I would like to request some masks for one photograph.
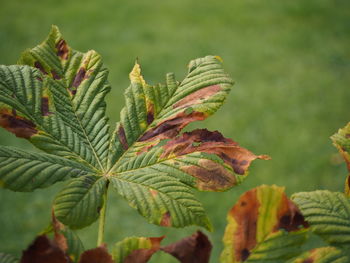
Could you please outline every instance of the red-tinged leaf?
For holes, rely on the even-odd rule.
[[[191,132],[187,132],[176,138],[168,142],[164,147],[165,150],[161,156],[164,159],[170,156],[183,156],[195,152],[202,152],[211,154],[215,154],[221,158],[225,163],[231,166],[235,173],[241,175],[245,174],[252,161],[256,159],[269,159],[269,157],[265,155],[261,155],[257,156],[248,150],[238,145],[238,143],[226,138],[218,131],[211,132],[206,129],[199,129]]]
[[[96,248],[88,250],[81,254],[80,258],[79,263],[114,263],[114,262],[111,255],[108,252],[107,248],[105,246],[101,246]],[[137,262],[136,260],[135,263]]]
[[[147,131],[138,141],[142,142],[145,141],[151,142],[157,140],[165,139],[169,139],[174,137],[179,134],[181,130],[191,122],[203,120],[207,117],[205,113],[192,111],[192,112],[187,114],[186,112],[181,112],[172,118],[164,121],[159,124],[155,127]]]
[[[146,263],[152,256],[155,253],[160,249],[160,244],[164,236],[162,237],[155,237],[151,238],[141,237],[131,237],[127,238],[120,242],[116,244],[113,250],[113,256],[115,263]]]
[[[151,242],[151,246],[150,248],[140,249],[135,250],[130,254],[126,257],[124,263],[144,263],[148,262],[152,255],[160,249],[160,243],[164,237],[159,237],[161,238],[149,238],[150,244]]]
[[[65,227],[62,223],[58,221],[54,214],[54,210],[52,208],[52,225],[54,233],[54,238],[55,242],[62,251],[66,252],[68,248],[68,246],[66,238],[62,233],[62,229],[63,231],[65,228]]]
[[[33,243],[28,247],[28,249],[23,252],[22,257],[20,262],[23,263],[49,263],[47,262],[54,263],[69,263],[70,261],[69,259],[62,249],[53,241],[50,240],[44,235],[37,237]]]
[[[177,242],[161,248],[163,251],[170,254],[176,258],[182,263],[205,263],[209,262],[212,246],[207,236],[200,231],[197,231],[196,233]]]
[[[349,172],[350,174],[350,122],[343,128],[338,130],[338,132],[331,137],[333,143],[339,151],[346,163]],[[348,176],[345,183],[345,192],[347,196],[350,196],[350,175],[348,175]]]
[[[275,186],[268,186],[264,185],[246,192],[240,198],[230,211],[228,215],[228,225],[225,232],[224,240],[225,248],[222,254],[222,262],[229,263],[243,262],[251,260],[254,261],[283,262],[299,253],[300,246],[305,239],[305,235],[308,225],[301,213],[294,203],[288,199],[284,192],[284,188]],[[280,247],[282,243],[286,243],[285,247]]]
[[[55,216],[53,210],[52,212],[52,225],[54,233],[54,241],[61,250],[69,257],[72,262],[78,262],[80,255],[84,250],[83,244],[82,243],[77,235],[71,230],[60,222],[59,221]]]

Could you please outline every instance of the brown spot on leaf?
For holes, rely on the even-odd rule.
[[[68,263],[70,262],[67,256],[57,245],[54,241],[49,240],[45,235],[37,237],[34,241],[22,254],[21,263],[49,263],[47,262],[54,263]]]
[[[345,185],[345,194],[348,196],[350,196],[350,175],[349,175],[346,180]]]
[[[198,231],[191,236],[184,238],[177,242],[161,248],[163,251],[170,254],[176,258],[182,263],[207,263],[209,262],[212,246],[207,236],[200,231]]]
[[[181,112],[171,119],[166,120],[162,122],[155,127],[152,128],[145,132],[145,133],[139,140],[139,141],[143,141],[159,139],[165,139],[172,138],[179,134],[179,133],[185,126],[194,121],[200,120],[204,120],[206,117],[205,113],[199,112],[192,112],[189,114],[184,113],[186,112]]]
[[[147,124],[150,125],[154,120],[154,112],[155,112],[154,108],[154,104],[152,103],[147,103]]]
[[[54,80],[55,79],[57,80],[61,79],[61,76],[57,74],[54,70],[51,70],[51,74]]]
[[[152,255],[160,249],[160,243],[164,237],[163,235],[162,237],[156,238],[149,238],[149,239],[151,243],[151,248],[147,249],[138,249],[133,251],[124,259],[123,263],[144,263],[148,262]]]
[[[126,136],[125,131],[122,125],[120,125],[117,132],[119,140],[124,150],[127,150],[129,148]]]
[[[39,61],[37,61],[34,63],[34,67],[40,70],[42,73],[47,75],[48,74],[42,65]]]
[[[150,189],[150,192],[153,198],[154,198],[158,195],[158,191],[153,189]]]
[[[171,216],[169,211],[167,211],[167,212],[163,214],[160,224],[161,226],[170,227],[171,225]]]
[[[350,134],[348,133],[349,134],[345,134],[345,138],[350,138]]]
[[[222,88],[218,85],[211,85],[213,86],[209,86],[196,91],[185,97],[173,105],[173,108],[183,107],[187,107],[192,105],[202,103],[200,102],[209,98],[215,94],[222,90]]]
[[[17,137],[29,139],[30,137],[34,135],[38,132],[34,123],[31,121],[20,116],[17,116],[15,111],[14,110],[11,114],[7,109],[1,109],[0,112],[0,126],[4,128],[10,132],[15,134],[16,136]]]
[[[249,256],[251,250],[255,247],[257,242],[256,239],[257,222],[260,204],[257,197],[257,189],[253,189],[248,191],[241,196],[237,204],[231,209],[230,214],[234,219],[238,225],[236,228],[233,239],[235,240],[234,244],[235,256],[237,262],[245,261]]]
[[[56,45],[57,53],[56,52],[57,56],[58,56],[62,59],[66,60],[68,59],[69,49],[67,44],[65,40],[61,39],[61,41],[60,39]]]
[[[72,86],[76,88],[79,86],[86,76],[85,77],[86,73],[86,72],[85,68],[81,67],[83,68],[80,68],[73,81]]]
[[[218,191],[229,188],[236,184],[236,180],[228,170],[227,170],[221,165],[211,160],[202,159],[198,162],[200,166],[193,165],[180,167],[182,168],[180,169],[200,180],[197,180],[197,185],[198,189],[206,191]]]
[[[152,123],[154,119],[154,113],[152,112],[148,112],[147,115],[147,123],[148,125]]]
[[[243,249],[241,252],[241,258],[244,262],[250,255],[250,251],[246,249]]]
[[[244,175],[252,162],[252,161],[258,158],[261,159],[269,159],[269,157],[264,155],[257,156],[246,149],[239,146],[238,143],[230,139],[225,138],[222,134],[217,131],[211,132],[205,129],[198,129],[191,132],[187,132],[176,138],[168,142],[164,147],[164,151],[161,157],[165,158],[171,154],[179,156],[195,152],[204,152],[217,155],[233,168],[236,174]],[[200,143],[198,146],[194,145],[194,143]]]
[[[278,222],[276,226],[274,227],[273,231],[277,231],[281,229],[284,229],[289,232],[294,231],[300,230],[301,225],[302,226],[306,228],[309,226],[297,206],[283,193],[281,202],[278,211],[277,216]]]
[[[311,258],[307,258],[309,259],[305,259],[301,262],[304,263],[312,263],[315,261]]]
[[[350,156],[348,152],[344,148],[337,146],[338,149],[340,153],[344,159],[346,163],[348,171],[350,172]]]
[[[80,258],[79,263],[114,263],[114,262],[111,255],[109,254],[107,249],[106,247],[102,245],[102,246],[92,249],[86,251],[81,254]]]
[[[41,112],[43,116],[47,116],[53,113],[49,111],[49,101],[48,97],[42,97],[41,102]]]

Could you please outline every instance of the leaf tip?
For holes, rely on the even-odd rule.
[[[259,155],[258,154],[257,159],[266,160],[271,160],[272,158],[268,155]]]
[[[219,56],[214,56],[215,60],[216,59],[222,63],[224,62],[223,59]]]
[[[137,57],[133,68],[129,75],[130,81],[133,83],[137,83],[143,85],[143,86],[146,85],[145,80],[144,80],[142,75],[141,74],[141,67],[139,63],[138,64],[138,59]]]

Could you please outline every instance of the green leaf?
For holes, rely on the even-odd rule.
[[[292,262],[290,263],[342,263],[346,263],[350,262],[350,257],[346,256],[344,252],[337,248],[333,247],[321,247],[323,248],[319,248],[313,249],[305,253],[296,259]]]
[[[293,200],[298,206],[308,222],[309,222],[311,229],[314,233],[318,235],[330,244],[334,246],[349,247],[350,243],[350,199],[342,193],[332,192],[325,190],[319,190],[312,192],[306,192],[298,193],[293,195]]]
[[[154,253],[158,251],[160,247],[160,243],[164,237],[158,237],[160,238],[155,237],[151,238],[141,237],[129,237],[119,242],[114,245],[112,254],[115,263],[131,263],[135,262],[144,263],[148,261]]]
[[[163,226],[182,227],[194,224],[203,226],[210,230],[211,226],[209,221],[201,204],[196,199],[191,188],[183,184],[174,178],[163,173],[137,173],[124,174],[111,178],[112,184],[119,194],[125,198],[131,206],[137,209],[141,215],[147,218],[149,222],[155,224]]]
[[[57,156],[40,153],[28,152],[15,148],[2,146],[0,149],[0,182],[1,186],[16,191],[33,191],[34,189],[47,187],[57,182],[65,180],[69,178],[79,177],[91,172],[88,168],[78,163]]]
[[[334,145],[336,146],[340,153],[343,157],[347,165],[348,171],[350,172],[350,121],[344,128],[340,129],[339,129],[338,133],[334,134],[331,138],[333,142]],[[346,180],[345,185],[345,193],[349,196],[350,196],[350,173],[349,174]]]
[[[0,253],[0,263],[15,263],[19,262],[18,259],[17,259],[11,255],[10,254]]]
[[[246,262],[266,262],[273,263],[284,262],[300,253],[300,247],[306,239],[307,229],[307,224],[297,207],[285,195],[283,187],[271,186],[262,185],[244,193],[229,212],[227,217],[228,221],[224,237],[224,249],[221,256],[221,261],[225,263]]]
[[[106,189],[107,180],[103,177],[99,176],[90,175],[74,179],[55,197],[54,208],[55,215],[59,221],[73,228],[81,228],[89,225],[95,221],[99,216],[99,212],[103,205],[103,199],[102,197]]]

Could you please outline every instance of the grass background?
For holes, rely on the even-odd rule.
[[[212,130],[219,129],[226,136],[238,141],[243,146],[258,154],[269,154],[273,159],[269,161],[257,161],[252,165],[250,175],[242,185],[224,193],[197,193],[198,198],[203,202],[215,229],[209,236],[214,245],[211,262],[216,262],[222,248],[221,240],[226,222],[226,214],[241,193],[260,184],[274,184],[286,186],[287,193],[319,189],[342,190],[346,172],[345,167],[328,137],[349,121],[350,84],[350,2],[346,0],[298,0],[290,1],[268,0],[263,1],[249,0],[239,1],[233,0],[213,1],[177,0],[148,1],[104,0],[97,1],[39,0],[2,0],[0,11],[0,64],[14,64],[22,50],[37,44],[45,38],[52,24],[58,25],[67,41],[73,48],[83,51],[94,49],[100,53],[110,71],[111,92],[107,99],[107,112],[112,124],[116,122],[123,104],[123,91],[128,85],[128,74],[137,56],[141,62],[145,79],[150,83],[162,82],[167,71],[175,72],[179,81],[184,77],[188,60],[210,54],[219,55],[224,59],[226,68],[235,80],[236,84],[224,106],[212,118],[189,127],[207,127]],[[58,184],[51,188],[28,193],[15,193],[1,189],[0,198],[0,251],[18,254],[49,221],[51,200],[63,184]],[[194,226],[178,230],[151,226],[111,190],[107,216],[106,240],[111,248],[113,243],[129,235],[153,236],[168,235],[164,244],[188,235],[198,229]],[[0,129],[0,144],[33,149],[30,144]],[[97,225],[92,226],[78,232],[88,249],[96,243]],[[152,258],[152,262],[177,262],[168,256],[160,254]]]

